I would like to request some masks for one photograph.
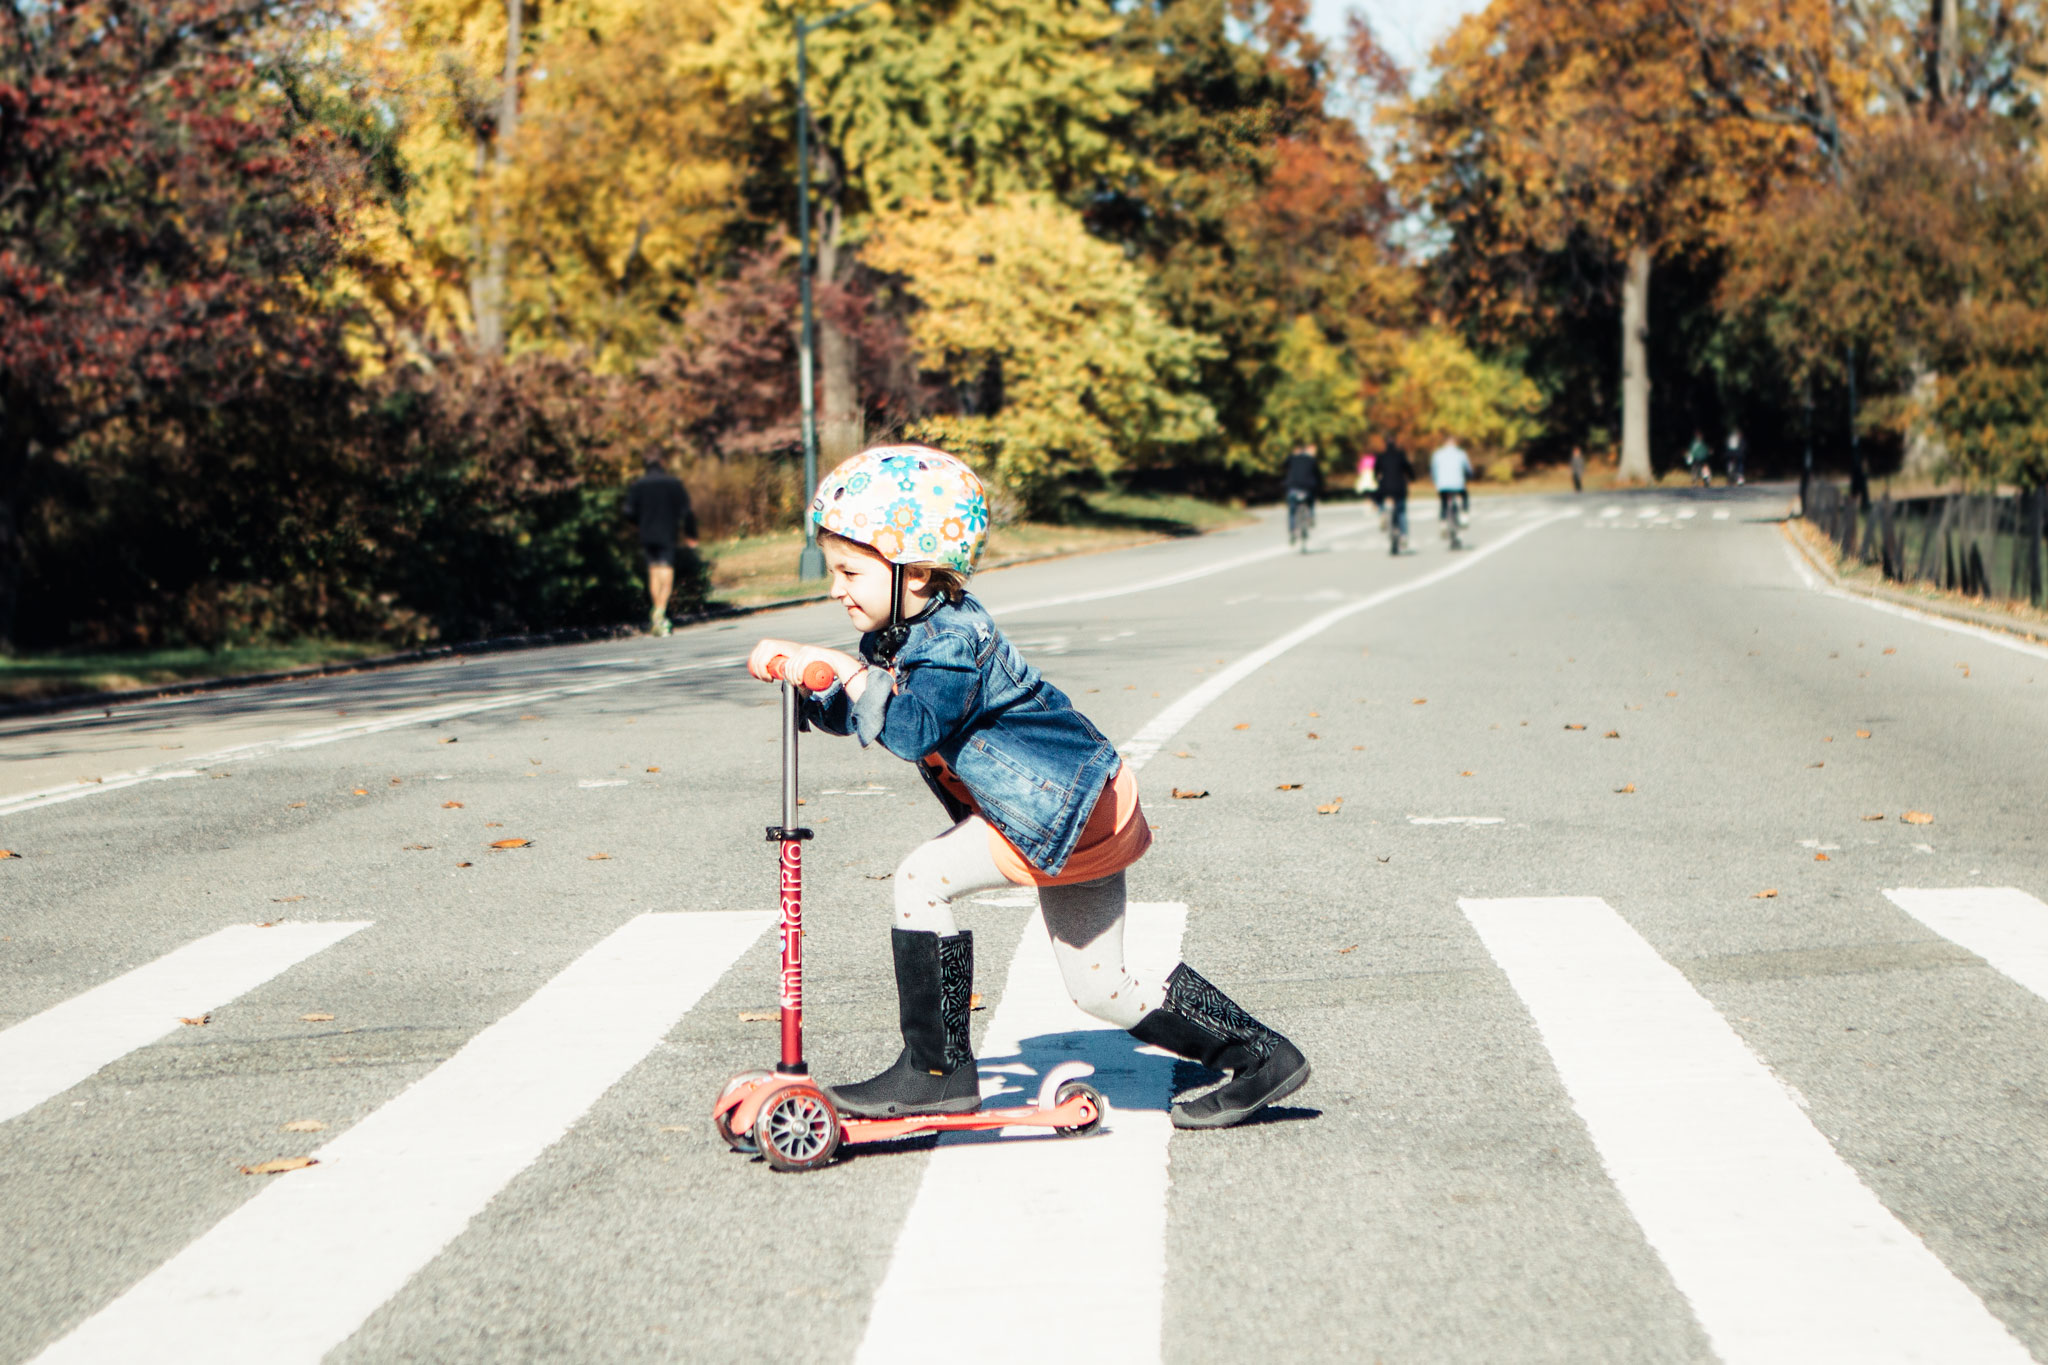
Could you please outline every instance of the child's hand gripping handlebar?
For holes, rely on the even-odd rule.
[[[822,661],[815,661],[806,667],[800,680],[789,680],[785,675],[789,660],[787,655],[775,655],[766,663],[766,670],[771,678],[780,681],[794,681],[805,690],[815,692],[827,690],[836,680],[837,675],[830,665]]]

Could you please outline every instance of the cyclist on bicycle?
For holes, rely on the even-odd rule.
[[[1410,484],[1416,474],[1405,448],[1398,439],[1390,437],[1385,441],[1376,464],[1377,490],[1376,497],[1387,513],[1387,529],[1390,533],[1390,553],[1398,555],[1408,535],[1407,504]]]
[[[1297,445],[1288,458],[1284,479],[1287,502],[1290,544],[1299,535],[1305,546],[1309,529],[1313,524],[1315,502],[1321,490],[1323,478],[1316,445],[1312,442],[1304,442]]]
[[[1452,519],[1456,510],[1470,511],[1468,481],[1473,472],[1468,454],[1447,434],[1430,459],[1431,478],[1439,497],[1442,535],[1449,536],[1453,533]]]

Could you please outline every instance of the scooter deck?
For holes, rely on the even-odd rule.
[[[1084,1128],[1099,1118],[1099,1111],[1086,1095],[1078,1095],[1049,1109],[1032,1106],[982,1110],[961,1114],[908,1115],[883,1118],[842,1117],[843,1142],[851,1144],[885,1141],[926,1132],[988,1130],[1016,1126],[1059,1128]]]

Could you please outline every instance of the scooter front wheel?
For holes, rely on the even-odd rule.
[[[829,1163],[841,1139],[842,1127],[835,1109],[819,1089],[809,1085],[794,1085],[778,1091],[761,1109],[754,1127],[754,1140],[761,1154],[775,1170],[790,1172],[812,1170]]]
[[[1084,1123],[1069,1127],[1055,1127],[1054,1132],[1061,1137],[1083,1136],[1096,1132],[1102,1125],[1108,1108],[1100,1092],[1092,1086],[1080,1081],[1070,1081],[1060,1086],[1056,1095],[1056,1104],[1063,1104],[1078,1096],[1087,1096],[1095,1111],[1094,1117]]]
[[[715,1132],[732,1150],[750,1155],[756,1154],[759,1150],[750,1132],[736,1131],[730,1123],[735,1109],[725,1103],[735,1092],[767,1080],[773,1074],[765,1070],[751,1070],[738,1073],[731,1077],[721,1092],[712,1116]]]

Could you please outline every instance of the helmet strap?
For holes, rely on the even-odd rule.
[[[912,626],[903,619],[903,597],[905,578],[904,565],[892,562],[890,617],[889,623],[877,636],[875,650],[878,660],[885,664],[890,663],[907,640]]]

